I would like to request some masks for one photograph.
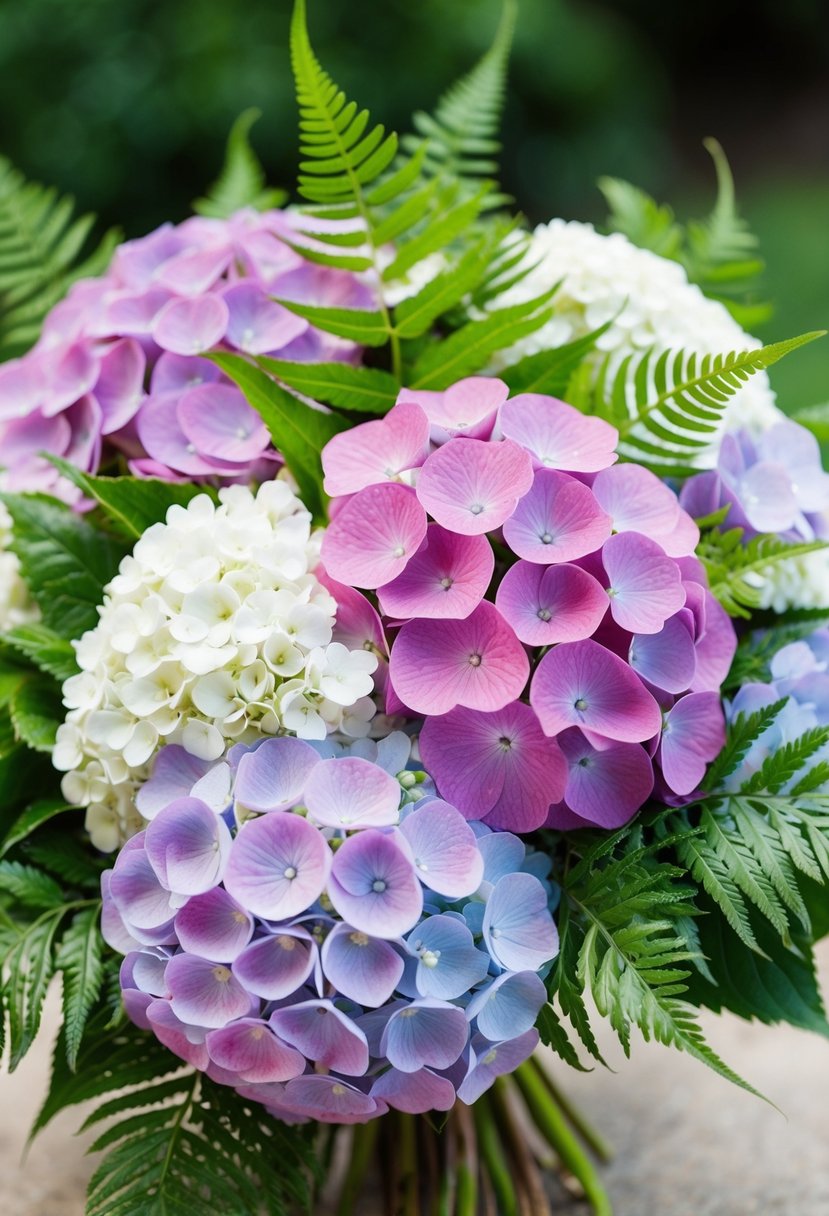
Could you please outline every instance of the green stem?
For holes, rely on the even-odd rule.
[[[358,1197],[376,1145],[379,1123],[375,1120],[366,1124],[355,1126],[350,1163],[340,1193],[337,1209],[337,1216],[351,1216],[356,1201]]]
[[[401,1113],[399,1117],[399,1152],[401,1172],[400,1181],[400,1192],[398,1210],[402,1216],[419,1216],[418,1182],[416,1128],[414,1116]]]
[[[517,1216],[516,1193],[512,1183],[509,1168],[495,1122],[492,1107],[487,1097],[482,1097],[474,1104],[473,1111],[481,1160],[488,1173],[502,1216]]]
[[[457,1186],[455,1208],[455,1216],[477,1216],[478,1204],[478,1187],[477,1164],[474,1139],[474,1126],[469,1109],[458,1102],[455,1108],[455,1126],[458,1136]]]
[[[557,1153],[563,1165],[577,1178],[596,1216],[613,1216],[610,1201],[599,1180],[595,1170],[537,1072],[529,1063],[524,1063],[514,1074],[528,1107],[537,1125]]]
[[[593,1126],[588,1122],[583,1114],[557,1086],[539,1057],[535,1054],[530,1061],[541,1077],[553,1100],[558,1106],[574,1129],[599,1160],[604,1163],[610,1162],[614,1155],[613,1150],[609,1144]]]
[[[515,1117],[513,1103],[517,1098],[517,1090],[510,1077],[498,1077],[489,1095],[500,1126],[504,1129],[515,1163],[519,1210],[523,1216],[550,1216],[549,1204],[545,1193],[540,1161],[535,1158],[527,1141],[527,1134],[518,1124]]]

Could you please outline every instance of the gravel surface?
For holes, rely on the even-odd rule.
[[[779,1110],[727,1084],[694,1060],[655,1045],[636,1044],[631,1062],[615,1051],[611,1035],[603,1040],[615,1074],[602,1069],[583,1076],[557,1070],[562,1085],[615,1148],[616,1157],[604,1174],[616,1216],[825,1216],[829,1211],[829,1040],[786,1027],[771,1029],[726,1017],[705,1016],[708,1041],[730,1065],[770,1099]],[[84,1185],[94,1162],[83,1154],[92,1137],[74,1135],[82,1119],[77,1111],[63,1112],[33,1144],[21,1165],[28,1128],[45,1088],[50,1050],[50,1037],[46,1033],[15,1074],[0,1077],[0,1176],[4,1178],[3,1216],[83,1216]],[[556,1216],[588,1216],[585,1205],[562,1197]],[[57,1024],[57,1003],[52,993],[45,1021],[48,1032]],[[821,949],[824,981],[829,980],[829,941]]]

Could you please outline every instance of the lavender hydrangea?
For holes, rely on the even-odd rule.
[[[378,743],[361,740],[349,747],[279,736],[249,747],[237,743],[222,761],[196,772],[187,754],[170,745],[139,795],[139,807],[150,822],[145,831],[129,840],[103,879],[105,938],[125,956],[120,981],[128,1015],[183,1059],[289,1121],[364,1122],[392,1108],[411,1113],[449,1109],[457,1098],[471,1104],[501,1074],[517,1067],[537,1045],[536,1018],[546,998],[543,978],[558,949],[547,863],[513,835],[468,822],[457,809],[435,796],[431,781],[409,763],[410,739],[398,732]]]
[[[4,454],[2,484],[8,490],[47,491],[75,503],[81,496],[76,487],[59,475],[44,453],[63,457],[82,470],[94,472],[107,454],[122,453],[134,474],[175,480],[223,482],[262,480],[273,475],[275,457],[266,428],[239,392],[202,353],[217,349],[303,361],[353,360],[359,352],[354,344],[320,332],[275,299],[332,306],[370,307],[372,290],[349,272],[310,264],[291,246],[312,242],[299,230],[299,217],[288,212],[242,210],[226,220],[193,217],[176,226],[168,223],[142,238],[120,245],[105,276],[78,282],[47,317],[39,343],[27,354],[0,369],[0,445]]]

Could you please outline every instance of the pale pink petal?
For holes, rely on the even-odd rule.
[[[698,692],[680,698],[666,716],[658,756],[664,778],[671,790],[678,795],[688,795],[696,789],[704,776],[707,765],[718,755],[725,743],[725,727],[723,711],[719,695],[714,692]]]
[[[397,404],[384,418],[364,423],[334,436],[323,449],[322,462],[325,475],[324,488],[329,495],[341,495],[353,493],[369,485],[398,480],[402,473],[422,465],[429,452],[429,424],[425,414],[418,404]]]
[[[600,507],[590,489],[568,475],[551,470],[539,470],[535,475],[531,489],[520,501],[511,517],[504,524],[504,538],[515,553],[527,560],[541,564],[572,561],[597,550],[612,533],[611,519]]]
[[[335,580],[358,587],[376,588],[389,582],[400,574],[423,540],[427,526],[426,513],[412,490],[399,484],[390,484],[367,486],[347,502],[337,513],[323,538],[321,556],[326,569]]]
[[[112,345],[101,360],[100,371],[94,390],[94,394],[102,410],[102,434],[110,434],[125,426],[136,413],[144,396],[144,377],[146,366],[146,357],[139,343],[133,339],[122,339]]]
[[[467,535],[481,534],[501,526],[514,511],[518,501],[530,488],[532,481],[532,466],[528,454],[509,440],[493,443],[472,439],[452,439],[429,456],[422,468],[417,483],[417,494],[422,504],[438,523],[452,531]]]
[[[530,453],[536,468],[551,468],[574,472],[593,472],[607,468],[617,460],[615,449],[618,439],[618,430],[599,418],[586,416],[571,406],[557,399],[537,394],[522,394],[508,401],[501,408],[498,421],[499,432],[518,443]]]
[[[416,402],[425,412],[431,425],[433,441],[442,443],[455,436],[482,439],[489,439],[498,409],[507,398],[509,391],[507,386],[500,380],[487,377],[471,377],[460,381],[443,391],[418,391],[403,389],[397,398],[399,402]]]
[[[544,646],[583,639],[592,636],[608,609],[608,596],[598,581],[579,567],[565,563],[548,567],[525,561],[519,561],[507,571],[497,591],[496,606],[523,643],[533,646]]]
[[[215,346],[225,334],[229,317],[227,304],[219,297],[212,294],[188,299],[174,299],[165,305],[154,321],[152,332],[155,342],[165,350],[182,355],[196,355]]]
[[[602,560],[607,576],[611,612],[615,621],[623,628],[633,633],[657,633],[667,619],[681,609],[685,602],[685,592],[679,568],[674,560],[666,555],[657,543],[638,533],[621,533],[611,537],[602,548]]]
[[[622,464],[598,473],[593,483],[593,492],[601,506],[611,516],[615,532],[637,531],[656,540],[674,533],[678,526],[680,508],[676,496],[657,476],[642,467],[632,464]]]
[[[229,318],[225,335],[228,342],[239,349],[257,355],[280,350],[308,329],[308,322],[274,301],[261,287],[251,282],[244,282],[229,288],[221,294],[228,310]]]
[[[198,296],[208,291],[225,271],[232,257],[232,249],[227,243],[215,248],[199,249],[188,249],[166,260],[155,274],[154,281],[179,295],[190,296]]]

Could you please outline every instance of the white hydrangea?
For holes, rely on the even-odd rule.
[[[87,806],[87,826],[96,847],[111,851],[142,824],[132,800],[137,785],[146,778],[151,758],[162,744],[177,743],[203,761],[222,756],[229,740],[248,742],[264,734],[290,732],[307,739],[324,739],[333,730],[355,738],[367,735],[375,707],[371,697],[377,658],[364,650],[352,651],[332,639],[336,602],[315,576],[322,533],[312,531],[310,514],[284,481],[264,483],[256,494],[239,485],[221,490],[219,507],[206,494],[168,510],[166,522],[153,525],[141,537],[106,590],[98,625],[74,644],[81,672],[64,683],[64,702],[69,712],[58,733],[52,761],[65,775],[61,786],[68,801]]]
[[[721,354],[736,350],[757,348],[761,343],[745,333],[723,305],[706,297],[699,287],[689,282],[682,265],[635,246],[622,234],[601,235],[590,224],[555,219],[534,229],[526,261],[534,268],[493,303],[493,307],[507,307],[536,297],[562,281],[553,301],[555,313],[548,323],[498,356],[491,370],[496,372],[523,357],[568,343],[613,320],[596,345],[614,368],[629,355],[649,349],[692,349],[703,354]],[[764,430],[780,417],[766,372],[759,372],[732,398],[727,417],[728,429],[743,426],[756,433]]]
[[[821,550],[771,565],[751,580],[758,590],[760,598],[759,607],[780,613],[793,609],[827,609],[829,605],[829,557],[826,551]]]
[[[28,588],[21,574],[17,556],[9,550],[12,533],[12,520],[5,506],[0,502],[0,633],[38,618],[37,607],[30,598]]]

